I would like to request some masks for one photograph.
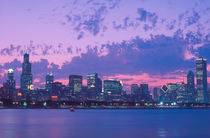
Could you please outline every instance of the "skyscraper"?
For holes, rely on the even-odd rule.
[[[94,99],[99,96],[100,96],[100,95],[102,91],[102,82],[100,78],[98,78],[98,74],[96,73],[91,73],[93,74],[88,74],[87,77],[87,89],[89,98]]]
[[[13,69],[9,69],[8,72],[8,78],[7,82],[8,86],[12,89],[15,89],[16,85],[16,83],[14,79],[14,70]]]
[[[187,103],[187,84],[186,84],[183,82],[177,82],[176,84],[177,88],[176,92],[177,96],[176,99],[178,104],[179,103]]]
[[[29,61],[29,54],[26,52],[25,51],[24,57],[24,61],[22,65],[22,69],[21,80],[21,89],[28,89],[32,84],[32,78],[31,67],[31,63]]]
[[[139,95],[138,94],[139,89],[138,84],[132,84],[131,87],[131,94],[135,96]]]
[[[63,86],[61,82],[55,82],[53,83],[52,84],[52,92],[50,92],[51,98],[51,100],[60,100],[63,95],[62,86]]]
[[[208,103],[210,103],[210,89],[208,89]]]
[[[194,77],[194,73],[190,70],[187,75],[187,98],[188,102],[193,103],[191,102],[195,102],[195,88]]]
[[[106,99],[111,100],[117,100],[117,101],[121,100],[123,93],[123,86],[121,81],[113,80],[104,80],[104,93],[106,97]]]
[[[165,96],[166,99],[164,100],[167,102],[175,102],[177,94],[177,84],[175,83],[168,83],[167,86],[168,89],[166,93],[165,94],[166,98]]]
[[[131,87],[131,95],[132,101],[134,101],[138,102],[140,99],[140,89],[138,85],[139,84],[132,84]]]
[[[14,90],[15,90],[16,84],[15,80],[14,79],[14,70],[13,69],[9,69],[8,72],[8,77],[7,82],[3,84],[4,86],[4,90],[3,97],[6,99],[12,99]]]
[[[150,94],[148,84],[140,84],[140,101],[143,102],[150,102],[148,101],[152,100],[152,96]]]
[[[46,82],[45,86],[46,90],[51,92],[52,90],[52,85],[54,81],[54,77],[52,73],[48,73],[46,76]]]
[[[197,99],[196,101],[200,103],[207,103],[208,101],[207,83],[207,60],[204,58],[200,58],[196,59],[196,69],[197,85]]]
[[[70,91],[73,95],[80,94],[82,91],[82,76],[78,75],[70,75],[69,78],[69,83]]]
[[[161,89],[156,87],[153,89],[154,101],[155,102],[160,102],[161,93]]]

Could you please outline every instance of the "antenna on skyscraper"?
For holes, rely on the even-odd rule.
[[[25,49],[25,54],[28,54],[28,49],[29,48]]]

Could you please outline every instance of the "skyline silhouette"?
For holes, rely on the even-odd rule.
[[[21,87],[19,84],[15,86],[16,88],[27,89],[28,86],[33,85],[33,89],[36,88],[45,88],[46,86],[46,78],[45,76],[45,81],[41,84],[36,80],[37,79],[33,80],[33,74],[31,70],[33,69],[32,66],[32,64],[30,62],[30,55],[26,49],[23,58],[22,68],[20,71],[22,72],[20,76],[19,77],[21,83]],[[189,73],[196,76],[197,72],[193,72],[192,70],[189,70],[187,74],[184,75],[181,81],[171,82],[166,82],[166,80],[163,81],[165,82],[164,84],[159,86],[152,87],[151,88],[150,83],[141,82],[143,83],[136,82],[138,83],[126,84],[124,87],[123,81],[119,79],[107,78],[109,79],[102,79],[103,82],[109,80],[113,80],[120,81],[122,84],[124,90],[129,94],[131,93],[132,87],[133,84],[142,85],[140,84],[145,84],[149,85],[150,93],[153,94],[152,89],[160,87],[158,88],[164,87],[164,85],[180,83],[184,82],[182,83],[188,84],[187,78],[189,74]],[[47,76],[49,75],[53,76],[53,80],[55,79],[55,80],[55,82],[58,82],[63,84],[67,86],[69,85],[69,75],[72,76],[80,76],[81,72],[80,74],[70,74],[66,76],[68,83],[67,82],[63,83],[63,81],[56,80],[56,76],[52,73],[54,72],[48,72],[48,73],[44,75]],[[15,74],[14,70],[16,70],[17,69],[9,68],[7,72],[5,74],[7,78],[6,79],[8,80],[10,76],[11,72],[12,74],[12,80],[14,79],[16,84],[17,80],[14,78]],[[98,73],[96,72],[91,72],[93,73],[89,73],[84,76],[81,75],[82,79],[82,86],[86,86],[88,85],[86,76],[87,77],[92,74],[94,74],[96,73],[98,77]],[[197,84],[196,77],[193,77],[193,81],[195,82],[193,87],[197,88]],[[34,83],[39,83],[37,87],[34,87]],[[203,59],[207,62],[205,58],[197,58],[196,61],[200,59]],[[208,86],[208,78],[207,80],[207,88]],[[3,86],[3,84],[0,84],[0,86]],[[208,73],[206,71],[207,75],[208,77]],[[196,70],[196,66],[194,67]],[[206,65],[206,69],[207,71],[207,67]],[[103,75],[102,78],[104,78]],[[196,64],[197,66],[197,63],[195,63]],[[85,79],[82,78],[84,77]]]
[[[2,1],[0,7],[1,11],[0,18],[5,20],[0,23],[1,35],[0,47],[0,84],[6,81],[6,73],[9,68],[15,68],[15,78],[19,87],[20,81],[22,57],[26,48],[31,56],[33,80],[36,87],[44,86],[45,76],[48,72],[53,72],[55,76],[55,80],[67,84],[69,74],[79,74],[85,77],[89,73],[97,72],[102,80],[109,79],[115,79],[122,80],[127,88],[134,83],[149,83],[151,87],[161,86],[169,82],[179,82],[186,78],[187,70],[192,70],[195,74],[195,59],[199,57],[204,57],[210,62],[209,52],[210,40],[209,28],[210,29],[208,12],[209,13],[210,2],[206,0],[202,1],[197,0],[187,1],[163,1],[157,5],[154,0],[142,1],[137,0],[130,2],[125,0],[101,1],[44,1],[34,1],[28,2],[23,0],[22,2],[12,1]],[[210,64],[207,65],[208,75],[208,82],[210,82]]]

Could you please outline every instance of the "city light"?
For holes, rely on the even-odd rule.
[[[26,101],[25,103],[24,101],[23,106],[26,107],[27,105]]]
[[[52,99],[58,99],[58,96],[51,96]]]
[[[22,96],[22,93],[20,92],[17,93],[18,96]]]
[[[46,108],[47,104],[46,101],[45,103],[44,101],[43,106],[45,106]]]
[[[60,101],[67,102],[64,106],[68,105],[68,102],[83,102],[94,101],[93,105],[98,105],[98,102],[119,102],[119,103],[109,103],[109,105],[118,105],[121,101],[122,105],[127,102],[135,103],[132,105],[136,106],[136,102],[143,103],[138,107],[144,106],[149,108],[152,107],[170,107],[177,106],[178,102],[180,107],[185,107],[189,106],[185,103],[207,103],[208,101],[207,89],[206,82],[207,84],[206,67],[206,63],[207,61],[203,58],[199,58],[196,62],[196,80],[205,80],[205,82],[201,81],[198,81],[196,89],[195,84],[195,79],[193,71],[188,71],[187,76],[187,84],[183,82],[167,83],[160,87],[154,88],[153,93],[153,97],[148,83],[134,84],[131,85],[131,94],[126,93],[122,80],[108,79],[103,81],[98,77],[98,73],[87,74],[87,86],[83,86],[83,76],[73,74],[69,75],[69,81],[68,85],[65,85],[60,82],[54,82],[54,77],[52,73],[46,73],[45,88],[40,88],[34,89],[33,80],[32,81],[33,76],[31,72],[31,64],[29,61],[29,54],[25,52],[23,62],[24,60],[21,77],[20,88],[16,89],[16,82],[14,78],[14,70],[9,68],[8,73],[8,78],[6,82],[1,89],[0,93],[3,98],[8,98],[14,100],[13,103],[25,101],[23,104],[24,107],[29,105],[35,105],[39,102],[48,101],[56,102],[58,106]],[[42,106],[46,106],[46,102],[44,102]],[[11,93],[15,92],[15,96]],[[18,90],[17,94],[15,91]]]

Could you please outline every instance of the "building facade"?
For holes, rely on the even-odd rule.
[[[26,52],[25,51],[24,57],[24,61],[22,65],[22,69],[21,80],[21,89],[25,90],[30,88],[28,87],[31,87],[32,83],[32,78],[31,67],[31,63],[29,61],[29,54]]]
[[[166,94],[166,102],[172,102],[176,101],[177,95],[177,84],[175,83],[169,83],[167,84],[168,90]]]
[[[70,75],[69,78],[69,83],[70,93],[73,95],[81,94],[82,90],[82,78],[83,80],[82,76],[78,75]]]
[[[191,103],[195,102],[195,96],[196,98],[195,90],[194,75],[194,73],[190,70],[187,75],[187,97],[188,95],[187,99],[189,103]]]
[[[153,97],[154,101],[155,102],[160,102],[161,100],[161,89],[156,87],[153,89],[153,93],[154,99]]]
[[[187,103],[188,102],[187,99],[188,94],[187,93],[187,85],[183,82],[178,82],[176,83],[177,87],[176,94],[177,92],[177,98],[176,99],[177,103]]]
[[[150,102],[152,100],[152,96],[149,91],[149,87],[148,84],[140,84],[139,92],[140,98],[139,97],[140,102]]]
[[[13,98],[13,92],[15,91],[16,87],[16,83],[14,79],[14,70],[13,69],[9,69],[8,72],[8,78],[6,82],[6,83],[3,84],[3,97],[4,99],[8,99],[12,100]]]
[[[47,91],[51,92],[52,90],[52,86],[54,81],[54,77],[52,73],[48,73],[46,76],[46,80],[45,87]]]
[[[207,83],[207,60],[204,58],[200,58],[196,59],[196,70],[197,86],[197,97],[196,101],[199,103],[207,103],[208,101]]]
[[[121,82],[122,81],[112,80],[104,80],[104,93],[106,97],[107,100],[113,100],[120,101],[122,97],[123,93],[123,86]]]
[[[135,96],[139,95],[138,94],[139,89],[138,84],[132,84],[131,87],[131,94]]]
[[[88,97],[91,99],[95,99],[99,98],[100,95],[102,91],[102,82],[100,78],[99,78],[97,73],[91,73],[93,74],[88,74],[87,77],[87,87]]]

